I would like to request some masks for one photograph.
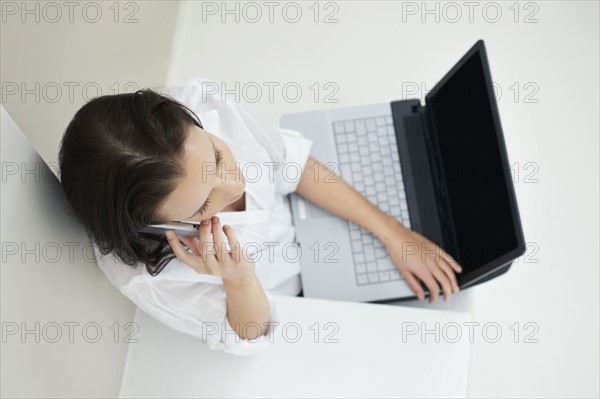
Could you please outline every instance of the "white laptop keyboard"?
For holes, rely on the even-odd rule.
[[[333,122],[334,135],[340,163],[340,175],[382,210],[410,228],[410,223],[394,129],[391,115],[377,117]],[[375,284],[394,280],[400,280],[402,277],[391,261],[382,243],[368,231],[349,221],[350,232],[355,266],[357,285]]]

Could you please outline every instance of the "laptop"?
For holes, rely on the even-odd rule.
[[[299,131],[314,142],[310,154],[334,171],[381,209],[409,228],[423,235],[441,247],[460,263],[463,269],[457,276],[459,287],[464,289],[489,280],[507,272],[514,261],[525,252],[525,243],[484,42],[479,39],[426,96],[424,106],[417,98],[370,105],[283,115],[281,127]],[[416,298],[389,257],[382,243],[368,231],[315,205],[294,193],[289,198],[297,242],[301,250],[300,260],[303,295],[307,297],[364,302],[379,302]],[[421,283],[426,295],[430,294],[427,287]]]

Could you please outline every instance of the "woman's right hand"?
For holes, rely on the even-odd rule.
[[[169,243],[177,258],[200,274],[209,274],[222,277],[224,281],[237,282],[246,281],[255,277],[255,263],[251,260],[245,259],[238,240],[232,227],[228,225],[223,225],[223,231],[227,238],[231,251],[227,251],[221,232],[221,225],[218,217],[214,216],[210,219],[203,221],[199,228],[198,237],[178,237],[173,230],[168,230],[166,235]],[[188,252],[179,241],[180,239],[192,250],[192,254]]]

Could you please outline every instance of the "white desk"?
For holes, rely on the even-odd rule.
[[[470,313],[364,303],[356,303],[293,297],[274,296],[282,319],[280,328],[295,322],[302,334],[300,339],[292,344],[296,329],[290,326],[285,339],[281,328],[274,336],[274,344],[265,352],[251,357],[238,357],[210,350],[201,340],[172,330],[138,309],[135,320],[140,330],[135,336],[140,342],[130,344],[120,397],[466,397],[470,346],[463,322],[470,321]],[[441,330],[453,322],[462,327],[462,338],[455,343],[449,342],[455,337],[457,329],[448,328],[437,343],[432,333],[422,340],[420,333],[409,335],[407,328],[424,325],[433,330],[437,321]],[[315,344],[314,330],[309,329],[315,322],[319,323],[320,336]],[[339,327],[337,331],[323,328],[325,322],[333,322]],[[331,333],[337,343],[324,343],[326,333]]]

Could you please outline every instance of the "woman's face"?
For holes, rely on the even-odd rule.
[[[226,207],[241,198],[245,190],[245,180],[232,152],[226,144],[214,135],[194,125],[190,130],[185,146],[185,154],[182,162],[187,174],[180,178],[175,189],[170,194],[159,209],[159,213],[166,221],[194,220],[195,221],[206,220]]]

